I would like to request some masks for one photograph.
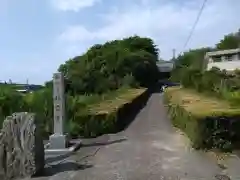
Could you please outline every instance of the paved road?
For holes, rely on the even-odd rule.
[[[229,161],[230,169],[225,169],[217,164],[214,158],[205,153],[195,151],[190,148],[187,138],[171,126],[170,122],[167,117],[165,109],[162,100],[162,95],[159,93],[155,93],[150,98],[146,106],[136,117],[133,123],[124,131],[114,135],[108,135],[102,136],[96,139],[88,140],[84,141],[85,146],[80,149],[77,153],[64,161],[58,164],[48,168],[48,174],[44,177],[36,178],[43,180],[76,180],[80,179],[89,180],[168,180],[213,180],[220,179],[220,173],[231,173],[232,180],[240,179],[240,174],[237,169],[240,165],[239,160]]]

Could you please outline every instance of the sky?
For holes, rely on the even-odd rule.
[[[51,79],[54,72],[56,72],[59,66],[67,60],[83,53],[91,46],[97,43],[103,43],[109,40],[119,39],[133,35],[137,35],[152,38],[160,50],[160,57],[167,60],[172,57],[172,49],[176,49],[176,53],[187,50],[191,48],[198,48],[206,46],[214,46],[226,34],[237,31],[240,27],[240,0],[208,0],[199,22],[187,47],[183,49],[184,44],[190,32],[199,11],[204,0],[25,0],[21,1],[17,0],[0,0],[0,80],[12,80],[13,82],[24,83],[28,80],[29,83],[42,84],[46,81]]]

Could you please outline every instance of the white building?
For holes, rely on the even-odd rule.
[[[209,70],[213,67],[216,67],[222,70],[224,69],[228,71],[232,71],[236,69],[240,69],[240,48],[236,49],[232,49],[219,51],[210,52],[207,52],[205,56],[205,60],[207,65],[207,70]]]
[[[171,72],[172,71],[174,64],[173,66],[173,62],[169,61],[164,61],[166,62],[158,62],[157,65],[160,72]]]

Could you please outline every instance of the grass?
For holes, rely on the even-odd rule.
[[[124,104],[130,102],[135,98],[144,92],[147,89],[141,88],[143,89],[120,89],[117,91],[104,96],[101,101],[96,102],[87,106],[87,107],[89,110],[90,114],[103,114],[111,112],[117,109]]]
[[[171,118],[173,125],[182,130],[187,134],[191,141],[194,148],[199,149],[216,149],[222,151],[229,151],[240,148],[239,143],[240,135],[239,131],[240,125],[240,108],[236,106],[231,105],[231,103],[226,100],[216,98],[205,94],[201,94],[196,91],[179,87],[170,87],[172,88],[167,88],[164,94],[166,104],[168,108],[168,112]]]
[[[66,100],[67,104],[67,108],[73,109],[73,111],[78,111],[79,113],[88,111],[87,112],[90,114],[101,114],[111,112],[115,109],[119,108],[122,105],[131,101],[142,93],[147,89],[143,88],[135,89],[132,88],[124,87],[115,91],[111,91],[107,93],[100,95],[96,94],[88,95],[68,96]],[[24,99],[28,102],[35,103],[33,102],[32,102],[37,95],[38,93],[41,97],[44,96],[43,92],[39,91],[31,94],[27,94]]]
[[[223,115],[228,113],[235,114],[239,114],[240,110],[239,108],[232,106],[229,102],[212,97],[207,96],[196,92],[193,90],[183,88],[179,87],[170,87],[172,88],[167,88],[168,93],[172,94],[171,95],[171,102],[174,102],[183,107],[186,111],[191,113],[197,116],[218,115]]]
[[[2,89],[3,88],[9,88],[13,90],[22,89],[23,87],[24,86],[13,84],[0,84],[0,88]]]
[[[72,97],[73,102],[68,105],[73,105],[71,111],[68,112],[70,121],[69,122],[69,128],[72,136],[75,137],[83,136],[84,137],[95,137],[104,134],[115,133],[124,126],[128,118],[121,118],[121,121],[119,121],[120,113],[122,117],[126,115],[131,111],[131,107],[135,107],[136,104],[133,103],[133,100],[143,93],[146,89],[121,88],[115,91],[112,91],[102,95],[92,95],[88,96]]]
[[[111,132],[115,132],[116,128],[116,124],[118,113],[119,108],[123,108],[125,104],[132,103],[132,100],[143,93],[147,89],[136,89],[124,87],[115,91],[111,91],[101,95],[96,94],[88,95],[77,95],[73,96],[67,95],[66,98],[66,108],[67,124],[69,131],[70,135],[74,137],[84,136],[89,137],[94,137],[102,134]],[[12,114],[12,112],[33,112],[37,114],[40,121],[41,130],[43,137],[47,138],[52,132],[53,106],[52,93],[52,89],[43,89],[21,97],[19,93],[15,91],[10,88],[0,88],[0,103],[2,103],[0,109],[0,129],[2,124],[1,120],[2,120],[7,116]]]

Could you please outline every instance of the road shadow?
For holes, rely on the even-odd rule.
[[[33,176],[33,180],[34,178],[45,177],[49,177],[55,175],[59,173],[71,171],[75,171],[82,170],[93,167],[93,165],[89,164],[82,164],[74,162],[65,162],[61,163],[54,165],[49,166],[44,169],[44,172],[40,173],[42,174],[37,174]]]
[[[63,160],[69,157],[75,153],[73,152],[69,152],[71,153],[68,153],[56,156],[52,157],[46,158],[45,163],[48,164]]]
[[[134,121],[136,117],[139,113],[146,105],[153,92],[155,91],[155,88],[148,88],[146,91],[136,98],[134,99],[130,102],[125,104],[120,108],[118,109],[117,116],[116,133],[119,132],[120,132],[128,128],[133,121]]]
[[[162,88],[160,87],[164,84],[159,83],[156,83],[156,84],[150,87],[142,94],[136,98],[131,101],[133,102],[128,103],[123,105],[123,107],[119,108],[117,115],[117,132],[120,132],[127,129],[134,120],[139,113],[146,105],[147,104],[149,99],[152,95],[152,94],[162,92]]]
[[[102,142],[98,142],[88,143],[86,142],[82,144],[82,147],[86,147],[101,146],[109,145],[113,144],[120,143],[127,140],[127,138],[121,138],[121,139],[110,141]]]
[[[75,162],[69,162],[68,158],[76,153],[74,152],[70,152],[72,153],[68,153],[61,155],[60,155],[53,157],[46,158],[46,162],[45,160],[46,166],[43,172],[40,173],[33,176],[33,178],[44,177],[49,177],[55,175],[59,173],[70,171],[77,171],[82,170],[93,167],[93,165],[91,164],[81,164],[74,161]],[[107,139],[92,141],[88,141],[85,139],[81,146],[83,148],[90,148],[96,146],[104,146],[113,144],[120,143],[127,140],[126,138],[120,138],[122,139],[112,140]],[[87,156],[82,157],[82,159],[88,156],[90,155],[85,155]],[[80,152],[77,153],[81,153],[81,150]]]
[[[91,142],[93,141],[88,142],[88,140],[84,140],[84,141],[80,147],[89,147],[98,146],[102,146],[118,143],[120,143],[127,140],[126,138],[123,138],[119,139],[110,141],[108,140],[101,142]],[[53,157],[46,158],[45,163],[48,164],[60,161],[65,159],[69,157],[75,153],[76,152],[72,152],[68,153],[60,155]]]

